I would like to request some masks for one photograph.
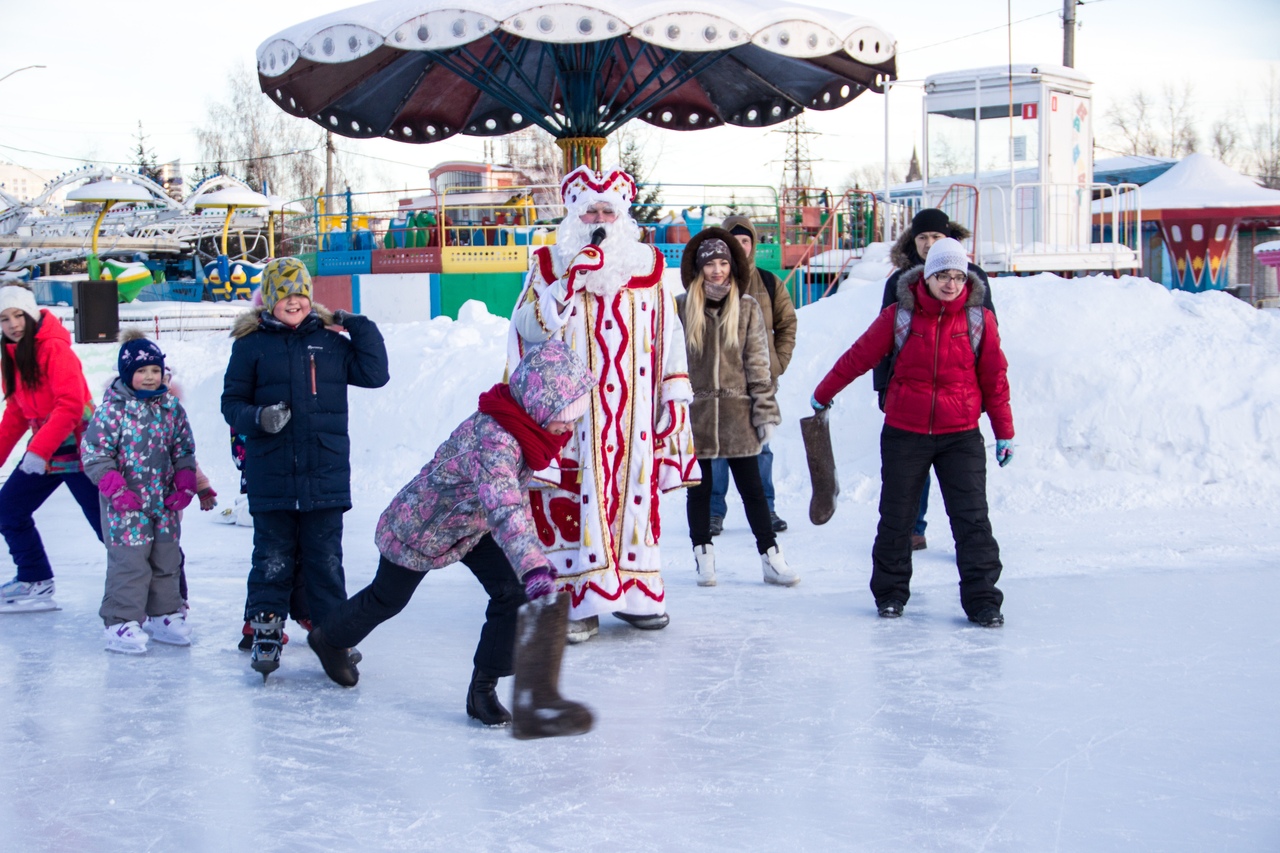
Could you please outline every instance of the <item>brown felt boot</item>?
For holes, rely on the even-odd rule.
[[[514,663],[513,719],[512,732],[516,739],[530,739],[581,734],[588,732],[594,723],[592,713],[585,705],[561,698],[558,689],[561,663],[565,647],[569,605],[569,594],[561,593],[553,597],[545,596],[521,606],[518,614],[517,635]]]

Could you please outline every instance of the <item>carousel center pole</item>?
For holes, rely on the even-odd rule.
[[[601,170],[601,157],[602,151],[607,141],[605,137],[587,136],[589,137],[570,137],[557,139],[556,143],[563,153],[564,175],[580,166],[586,166],[598,172]]]

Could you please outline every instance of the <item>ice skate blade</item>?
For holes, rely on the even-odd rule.
[[[146,647],[107,645],[104,650],[111,653],[130,655],[144,655],[147,651]]]
[[[49,600],[37,601],[0,603],[0,614],[13,614],[57,611],[62,609],[53,601]]]

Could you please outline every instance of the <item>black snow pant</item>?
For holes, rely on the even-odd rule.
[[[524,588],[504,553],[490,534],[486,534],[461,560],[471,571],[489,595],[486,617],[473,661],[476,668],[493,677],[504,677],[513,674],[513,660],[518,610],[527,600]],[[356,646],[379,625],[398,614],[408,603],[426,572],[409,569],[381,557],[375,577],[370,584],[337,609],[321,626],[326,642],[333,646],[347,649]]]
[[[909,585],[913,569],[910,537],[918,512],[921,491],[931,465],[937,477],[956,546],[961,602],[966,615],[973,616],[987,606],[1001,606],[1004,594],[995,586],[1003,569],[989,519],[986,495],[986,459],[983,439],[978,429],[939,435],[913,433],[886,425],[881,434],[882,476],[880,519],[872,552],[873,569],[870,584],[877,606],[892,601],[906,603],[910,597]]]
[[[318,623],[346,600],[342,544],[344,508],[305,511],[281,510],[254,513],[254,545],[246,605],[246,621],[262,612],[275,614],[283,618],[291,613],[297,618],[307,618],[290,607],[301,597],[296,595],[297,577],[301,577],[310,618]]]
[[[763,554],[776,545],[776,537],[773,531],[768,502],[765,496],[757,456],[726,459],[735,484],[742,498],[745,512],[756,541],[758,553]],[[701,482],[687,490],[686,512],[693,548],[713,543],[710,531],[711,503],[713,487],[712,460],[698,458],[701,474]]]

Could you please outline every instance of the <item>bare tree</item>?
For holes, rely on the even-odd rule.
[[[1113,149],[1127,155],[1155,155],[1157,150],[1152,130],[1152,105],[1147,94],[1140,89],[1131,93],[1124,99],[1110,106],[1105,113],[1107,126],[1117,139],[1113,139]]]
[[[1277,73],[1277,68],[1272,66],[1264,91],[1265,103],[1261,116],[1250,130],[1251,154],[1250,158],[1253,175],[1269,188],[1280,189],[1280,77]]]
[[[1168,142],[1166,157],[1180,158],[1196,151],[1198,143],[1198,136],[1194,124],[1194,110],[1193,106],[1194,86],[1188,81],[1179,88],[1168,82],[1162,88],[1162,96],[1161,111],[1164,119],[1162,128],[1163,136]]]
[[[242,64],[229,74],[225,100],[210,104],[206,123],[196,131],[206,166],[245,180],[251,187],[260,190],[265,186],[274,194],[290,199],[308,196],[317,192],[323,182],[323,161],[316,153],[323,148],[324,131],[309,121],[291,116],[276,107],[259,89],[251,71]]]

